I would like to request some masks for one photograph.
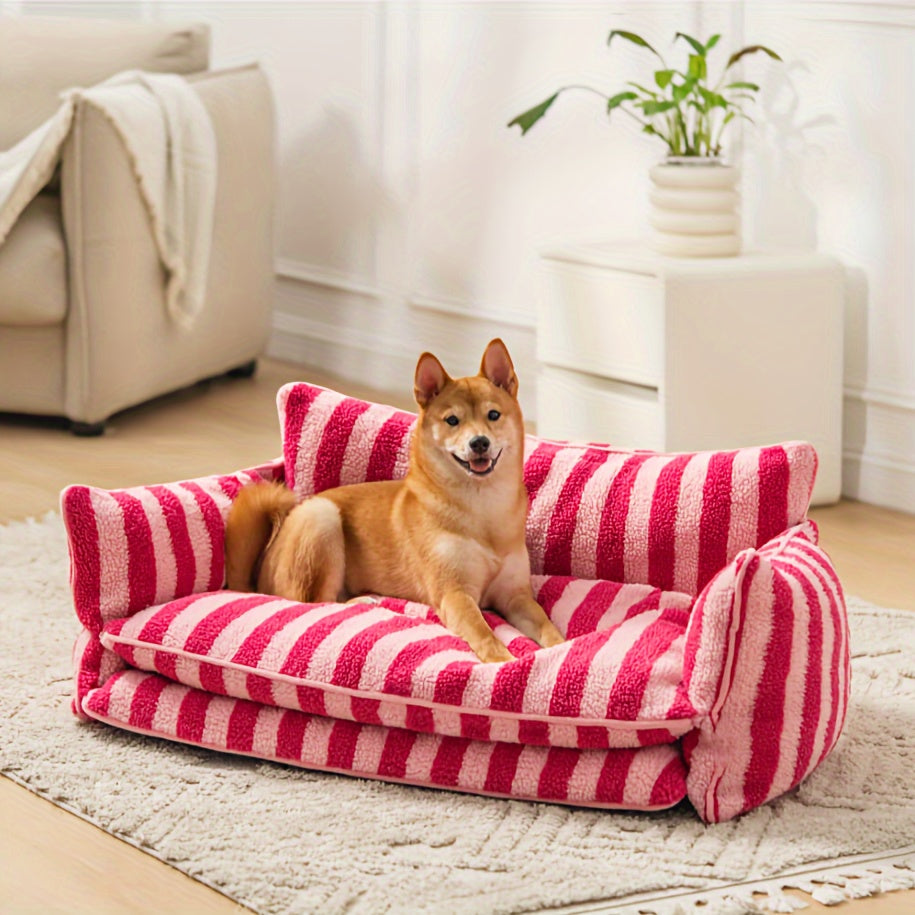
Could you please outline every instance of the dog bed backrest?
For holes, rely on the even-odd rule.
[[[527,539],[533,573],[646,584],[697,595],[711,578],[743,549],[757,548],[806,517],[818,462],[812,445],[800,441],[720,452],[676,454],[618,450],[608,445],[576,445],[527,436],[525,446],[525,483],[529,496]],[[285,479],[301,498],[335,486],[374,480],[403,478],[407,471],[415,414],[345,396],[317,386],[295,382],[280,389],[277,400],[284,441]]]

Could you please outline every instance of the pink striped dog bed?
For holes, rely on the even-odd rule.
[[[480,663],[467,645],[442,626],[432,607],[385,597],[357,604],[310,604],[224,590],[223,521],[239,488],[258,479],[284,480],[302,497],[343,484],[404,476],[415,416],[303,384],[285,386],[278,395],[284,446],[283,459],[238,474],[109,492],[77,485],[61,494],[69,536],[74,604],[83,628],[75,647],[74,712],[127,730],[327,771],[477,793],[614,809],[660,810],[688,797],[705,821],[723,821],[792,789],[828,755],[842,730],[849,688],[847,626],[841,586],[806,514],[816,468],[814,450],[803,442],[717,453],[666,455],[527,439],[525,479],[530,499],[528,541],[537,598],[568,641],[543,650],[493,613],[485,617],[515,659],[498,665]]]

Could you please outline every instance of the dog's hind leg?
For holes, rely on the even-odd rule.
[[[277,545],[279,555],[273,563],[274,585],[273,590],[281,596],[307,603],[336,601],[343,596],[345,572],[345,545],[341,515],[336,505],[325,498],[314,497],[303,502],[288,516]]]

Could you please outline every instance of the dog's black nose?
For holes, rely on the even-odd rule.
[[[480,435],[470,439],[469,446],[472,451],[477,454],[483,454],[490,448],[490,441],[488,437]]]

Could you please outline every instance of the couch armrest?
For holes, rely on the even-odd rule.
[[[789,530],[757,550],[744,550],[706,586],[694,606],[687,634],[683,688],[699,714],[698,728],[684,738],[684,751],[689,766],[688,791],[691,802],[706,822],[725,821],[793,788],[820,764],[836,744],[844,722],[849,692],[849,651],[847,618],[842,590],[829,558],[817,544],[816,526],[808,521]]]
[[[109,491],[85,485],[68,486],[61,494],[61,510],[68,535],[71,565],[70,582],[77,616],[86,629],[97,634],[106,622],[166,601],[204,591],[221,589],[224,582],[224,523],[233,500],[243,485],[260,480],[283,480],[283,462],[278,459],[267,464],[239,472],[174,483]]]
[[[262,70],[255,66],[200,75],[192,83],[210,116],[217,140],[217,179],[212,241],[204,307],[189,329],[176,326],[166,307],[164,274],[130,157],[117,131],[101,110],[85,99],[77,103],[72,128],[62,154],[61,191],[68,266],[69,308],[66,331],[65,413],[71,419],[92,423],[103,420],[118,410],[248,362],[260,354],[269,335],[273,294],[274,119],[271,94]]]

